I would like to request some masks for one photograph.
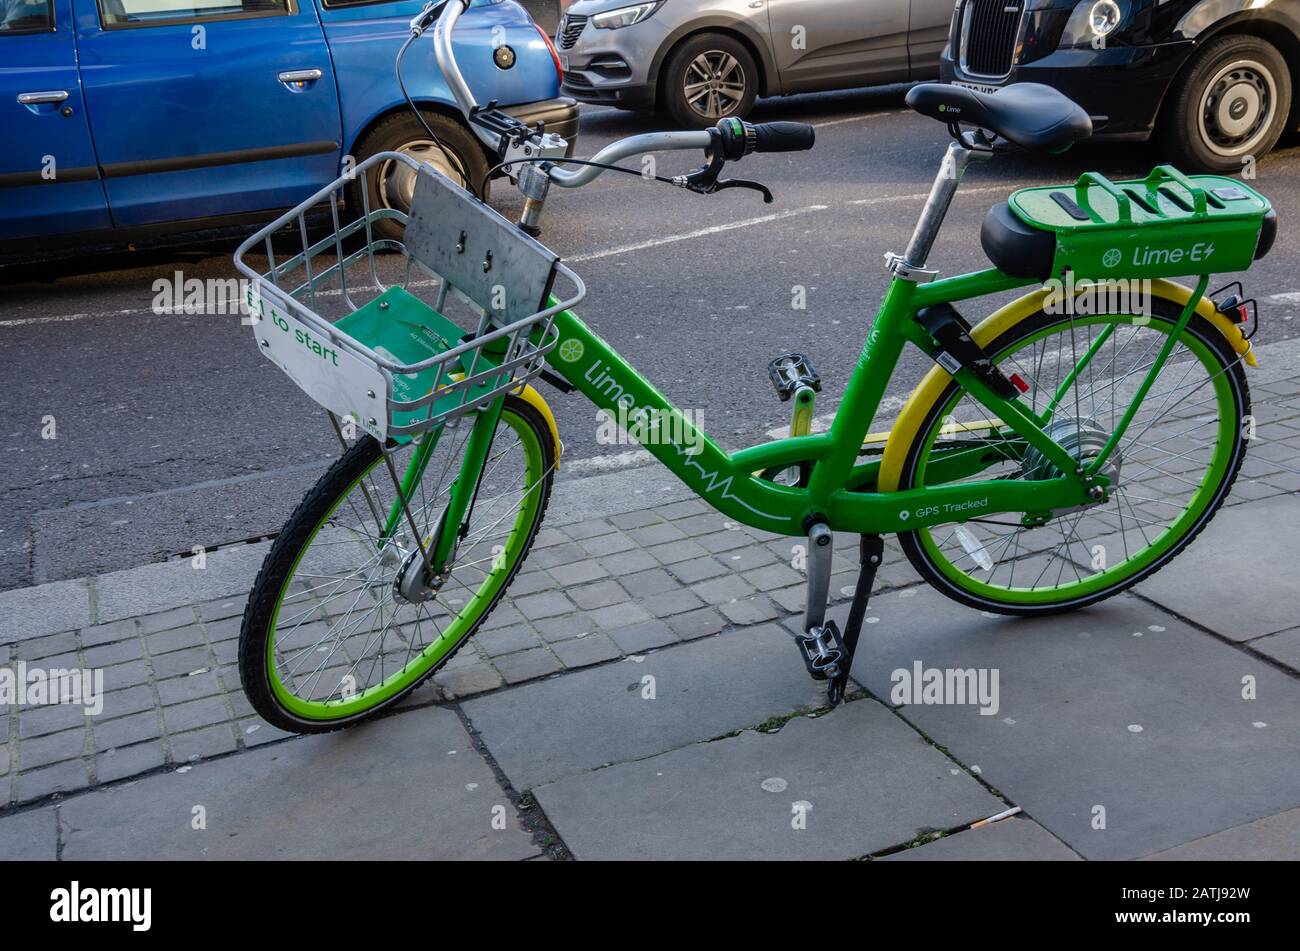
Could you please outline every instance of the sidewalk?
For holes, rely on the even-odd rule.
[[[96,717],[74,706],[0,708],[0,847],[0,858],[299,857],[858,858],[1300,858],[1300,649],[1295,492],[1300,489],[1300,380],[1291,343],[1262,348],[1262,367],[1251,375],[1259,433],[1225,511],[1177,562],[1132,592],[1085,611],[1035,622],[988,616],[951,603],[922,584],[891,539],[854,671],[866,693],[827,715],[822,687],[808,679],[787,632],[803,609],[804,579],[790,564],[794,539],[776,538],[726,521],[654,469],[561,483],[552,515],[508,598],[455,660],[390,718],[336,735],[292,738],[259,721],[241,695],[235,663],[242,600],[266,548],[254,544],[213,552],[201,572],[182,561],[0,594],[0,665],[104,668],[105,707]],[[890,670],[924,666],[999,669],[1005,698],[995,717],[968,706],[889,706]],[[841,622],[856,575],[854,539],[837,538],[834,612]],[[969,824],[1015,805],[1024,814],[972,832]]]

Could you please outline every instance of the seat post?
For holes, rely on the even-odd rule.
[[[906,250],[900,263],[913,272],[924,269],[933,244],[966,169],[974,158],[987,158],[989,153],[968,148],[961,142],[955,140],[948,145],[942,162]]]

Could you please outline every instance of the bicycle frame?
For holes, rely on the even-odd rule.
[[[1100,469],[1118,444],[1204,294],[1210,277],[1203,274],[1104,451],[1085,468],[1044,430],[1061,398],[1057,392],[1037,414],[1019,400],[1002,398],[964,368],[952,377],[1001,424],[1053,463],[1065,476],[1042,480],[979,480],[886,492],[872,491],[880,462],[859,462],[860,452],[904,349],[909,342],[933,359],[941,350],[913,317],[924,306],[962,301],[1041,283],[1034,279],[1012,277],[993,268],[924,283],[892,277],[830,428],[826,432],[774,440],[729,454],[720,448],[644,376],[570,310],[556,315],[557,345],[546,357],[548,365],[599,408],[616,414],[621,404],[628,418],[670,419],[680,439],[648,439],[643,447],[705,501],[729,518],[759,529],[787,536],[804,536],[813,521],[823,521],[831,530],[867,534],[893,533],[960,520],[961,514],[1042,513],[1085,505],[1095,500],[1088,488],[1109,486]],[[807,464],[810,471],[806,487],[781,485],[760,476],[766,470]],[[499,404],[481,415],[475,426],[488,436],[500,417]],[[1061,389],[1083,370],[1098,350],[1096,345],[1080,356]],[[434,566],[440,568],[450,549],[451,538],[440,538]],[[463,512],[462,492],[453,490],[452,506]],[[422,454],[417,453],[414,486],[422,473]],[[471,491],[476,480],[460,478],[457,485]]]
[[[550,367],[602,410],[644,420],[668,421],[678,438],[649,438],[642,445],[693,491],[726,516],[753,527],[785,536],[803,536],[818,522],[833,530],[864,534],[894,533],[961,520],[964,514],[983,516],[1008,513],[1050,518],[1053,511],[1075,509],[1105,498],[1109,481],[1103,470],[1204,294],[1210,276],[1204,274],[1127,411],[1100,454],[1085,467],[1044,431],[1063,393],[1099,348],[1089,348],[1041,414],[993,391],[965,367],[952,374],[957,383],[1003,427],[1040,453],[1063,475],[1045,480],[972,480],[886,492],[874,491],[880,462],[859,462],[861,450],[907,342],[936,359],[941,349],[914,317],[920,309],[1040,284],[1038,279],[1012,277],[994,268],[927,282],[926,259],[968,163],[990,157],[973,138],[951,143],[904,255],[889,257],[893,274],[828,432],[775,440],[730,454],[700,430],[649,381],[570,310],[555,316],[556,345],[545,357]],[[467,458],[449,504],[450,513],[465,512],[466,496],[476,484],[473,458]],[[475,447],[487,444],[500,416],[500,399],[475,422]],[[791,487],[760,477],[766,471],[794,466],[808,471],[807,483]],[[452,539],[439,536],[431,563],[440,572],[450,554]],[[417,451],[403,484],[417,485],[429,453]],[[968,464],[966,475],[975,475],[987,466]]]
[[[619,354],[571,312],[562,312],[555,320],[561,343],[547,357],[549,365],[599,407],[615,413],[624,404],[626,415],[671,418],[682,434],[680,441],[649,440],[644,447],[697,494],[730,518],[757,528],[788,536],[804,536],[809,518],[824,518],[831,529],[859,533],[897,532],[952,521],[954,512],[992,513],[1038,511],[1084,504],[1088,500],[1084,484],[1075,476],[1031,482],[991,480],[882,493],[857,489],[870,482],[876,463],[858,464],[859,452],[905,346],[909,341],[933,358],[938,349],[912,317],[919,308],[936,303],[963,300],[1038,283],[990,269],[921,285],[895,277],[891,282],[828,432],[775,440],[728,455]],[[955,375],[960,384],[989,411],[1067,473],[1076,470],[1075,458],[1044,433],[1040,420],[1018,401],[1005,400],[962,370]],[[766,469],[809,463],[811,470],[807,488],[778,485],[757,475]]]

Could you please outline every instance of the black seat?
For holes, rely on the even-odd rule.
[[[906,95],[906,104],[919,113],[949,123],[965,123],[993,132],[1026,151],[1057,153],[1092,135],[1092,125],[1088,114],[1075,102],[1051,87],[1034,83],[1016,83],[989,93],[983,93],[964,87],[940,83],[925,83],[913,87]]]

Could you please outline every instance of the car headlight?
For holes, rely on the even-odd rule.
[[[646,19],[653,14],[660,4],[661,0],[650,1],[595,14],[591,18],[592,25],[599,29],[617,29],[633,25]]]
[[[1100,37],[1108,36],[1118,25],[1122,15],[1119,5],[1113,0],[1097,0],[1090,6],[1088,16],[1089,26],[1093,34]]]
[[[1060,45],[1066,47],[1104,46],[1106,41],[1117,29],[1126,18],[1126,9],[1129,5],[1128,0],[1083,0],[1074,9],[1064,29]]]

